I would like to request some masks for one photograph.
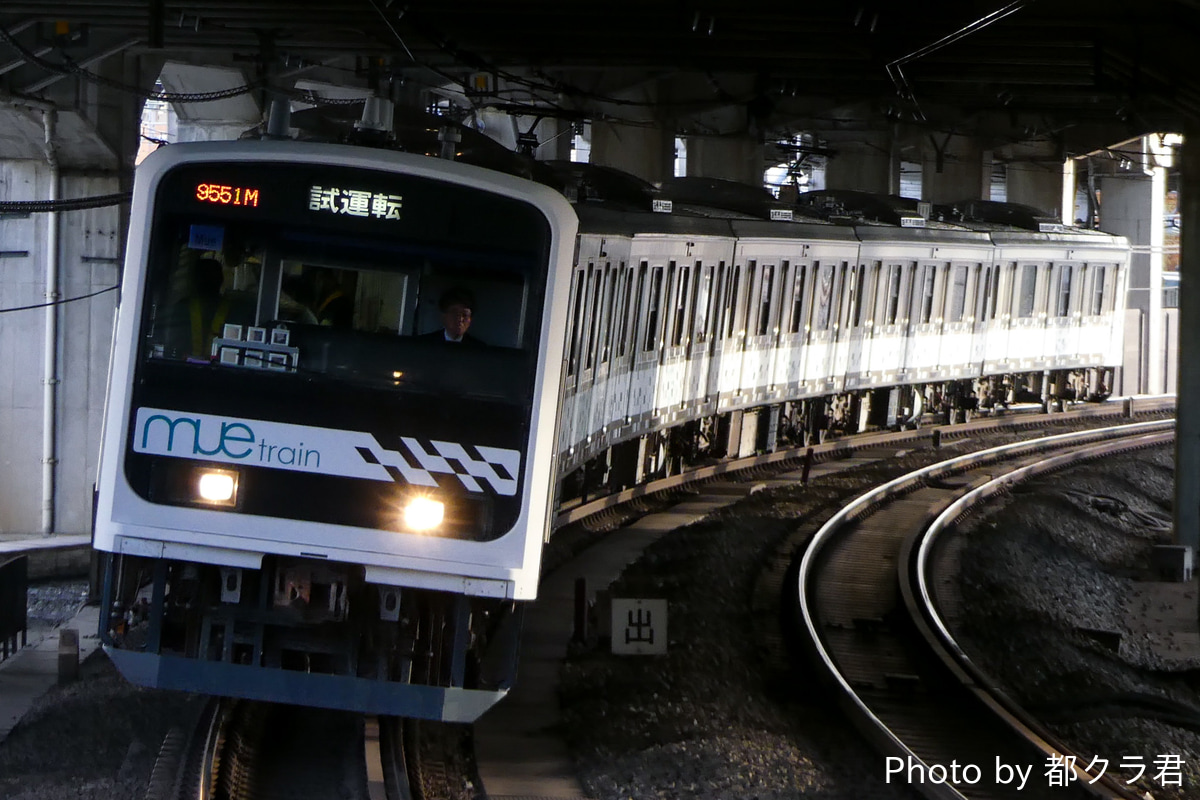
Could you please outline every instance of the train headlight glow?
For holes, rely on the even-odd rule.
[[[403,510],[403,518],[405,526],[410,530],[420,532],[430,531],[440,526],[444,518],[445,508],[443,503],[427,497],[413,497],[405,506]]]
[[[236,506],[237,498],[238,476],[236,472],[224,470],[203,469],[199,471],[196,486],[196,499],[201,502],[214,505],[225,506]]]

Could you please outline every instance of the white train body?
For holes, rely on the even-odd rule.
[[[104,556],[104,597],[113,612],[100,631],[113,660],[128,677],[146,685],[434,719],[469,721],[501,697],[512,679],[520,602],[535,597],[543,543],[549,534],[566,292],[576,219],[564,197],[541,185],[483,169],[420,156],[332,145],[250,142],[170,146],[148,158],[137,173],[97,488],[94,545]],[[467,342],[447,342],[441,313],[456,303],[474,313]]]
[[[828,432],[913,424],[935,410],[951,421],[982,406],[1036,396],[1043,401],[1103,396],[1119,363],[1128,244],[1118,237],[1071,229],[1027,231],[996,224],[910,226],[865,221],[794,220],[787,208],[759,216],[682,206],[673,214],[577,203],[542,185],[479,168],[379,150],[286,142],[243,142],[169,147],[138,168],[96,495],[95,544],[104,557],[105,645],[123,674],[145,685],[402,716],[470,722],[504,695],[514,678],[522,602],[535,597],[543,543],[558,499],[617,490],[710,458],[741,456],[820,438]],[[473,312],[471,331],[488,345],[447,344],[438,314],[453,296]]]
[[[832,426],[854,430],[917,419],[930,394],[957,391],[961,411],[1013,399],[1014,392],[1052,400],[1103,396],[1121,359],[1123,295],[1129,247],[1122,237],[1058,226],[1048,231],[1028,231],[1000,225],[940,224],[917,228],[860,221],[843,224],[685,217],[580,207],[581,229],[572,285],[564,408],[559,463],[562,474],[590,464],[604,477],[583,479],[583,492],[616,488],[671,469],[672,448],[665,433],[686,423],[734,424],[714,454],[727,455],[774,448],[785,413],[807,413],[840,397],[856,416],[829,425],[830,408],[818,409],[825,423],[809,424],[813,436]],[[882,389],[900,406],[887,414],[867,407]],[[638,448],[614,455],[613,447],[638,441]]]

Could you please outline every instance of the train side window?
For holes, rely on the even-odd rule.
[[[815,330],[827,330],[831,322],[831,308],[834,277],[834,264],[822,265],[817,273],[816,302],[816,311]]]
[[[596,354],[599,346],[599,335],[603,313],[602,308],[603,290],[606,283],[605,277],[607,273],[608,267],[603,270],[597,269],[593,279],[591,290],[591,301],[589,309],[591,316],[591,321],[585,368],[589,370],[594,367]]]
[[[577,360],[582,324],[582,306],[585,278],[585,270],[576,270],[574,278],[574,286],[572,292],[572,314],[570,328],[568,363],[568,375],[575,375],[577,368]]]
[[[647,284],[649,277],[649,267],[647,261],[642,261],[639,266],[637,277],[635,282],[636,292],[628,323],[629,327],[629,351],[635,354],[637,347],[638,335],[643,312],[643,303],[647,288]]]
[[[1069,316],[1070,312],[1071,296],[1071,284],[1074,270],[1072,265],[1059,265],[1058,285],[1056,296],[1055,316],[1060,317],[1064,317]]]
[[[798,333],[803,325],[803,299],[804,283],[806,276],[806,267],[801,264],[795,269],[792,282],[791,317],[789,329],[790,333]]]
[[[771,320],[771,300],[774,287],[774,275],[775,269],[773,265],[764,265],[761,277],[760,300],[758,314],[757,335],[766,335],[769,331]]]
[[[931,321],[934,301],[934,288],[936,273],[936,266],[926,264],[920,267],[920,286],[919,305],[917,310],[916,321],[921,324],[926,324]]]
[[[676,262],[670,260],[666,272],[662,305],[663,310],[659,335],[664,344],[669,344],[673,341],[674,310],[679,288],[679,277]]]
[[[632,324],[631,315],[636,314],[637,305],[631,306],[635,285],[635,270],[631,268],[626,271],[622,294],[621,307],[618,329],[618,347],[617,351],[618,357],[624,357],[627,353],[629,337]],[[642,269],[646,266],[643,262]]]
[[[716,278],[714,286],[713,299],[712,321],[713,329],[712,338],[718,340],[724,337],[724,313],[727,277],[727,269],[724,262],[720,262],[717,269]]]
[[[952,269],[949,304],[946,315],[947,322],[960,322],[963,318],[966,304],[967,286],[969,271],[967,265],[955,265]]]
[[[888,325],[894,325],[897,321],[900,303],[902,266],[898,264],[888,265],[888,279],[886,307],[884,319],[884,323]]]
[[[756,260],[750,260],[747,266],[746,281],[743,310],[740,330],[747,335],[752,335],[754,330],[754,322],[752,318],[756,310],[756,302],[758,285],[756,281],[758,269]]]
[[[852,322],[852,327],[860,327],[862,322],[863,308],[866,305],[864,296],[864,292],[868,270],[866,264],[859,264],[853,290],[854,294],[852,301],[854,305],[853,307]]]
[[[718,264],[714,278],[712,294],[712,308],[710,316],[711,338],[717,340],[721,339],[723,328],[723,318],[724,290],[726,278],[726,266],[723,261]]]
[[[710,298],[713,278],[712,267],[703,267],[701,262],[697,260],[695,269],[697,277],[694,283],[693,307],[695,311],[693,323],[694,336],[696,343],[702,343],[707,340]]]
[[[853,276],[849,262],[843,261],[835,271],[834,288],[834,297],[841,299],[836,308],[836,315],[834,321],[834,330],[840,330],[851,312],[853,300],[852,296]]]
[[[778,285],[777,300],[775,312],[775,332],[784,331],[788,321],[785,316],[787,309],[789,279],[791,275],[791,269],[789,260],[782,260],[778,276]]]
[[[1017,316],[1023,318],[1032,317],[1034,310],[1038,267],[1032,263],[1020,266],[1020,281],[1017,300]]]
[[[1093,288],[1091,298],[1091,303],[1090,314],[1095,315],[1102,314],[1104,309],[1104,302],[1105,286],[1107,269],[1105,265],[1095,265],[1093,268]]]
[[[885,300],[886,280],[886,274],[881,261],[872,261],[869,265],[863,264],[863,271],[868,276],[859,297],[860,318],[865,307],[868,316],[863,324],[868,328],[874,326],[875,320],[883,318],[883,304]]]
[[[652,351],[657,343],[660,320],[660,310],[662,301],[663,267],[655,267],[652,271],[649,292],[644,344],[643,351]]]
[[[736,297],[740,282],[741,269],[739,265],[734,265],[733,269],[728,273],[723,308],[723,338],[731,338],[736,328],[735,322]]]
[[[723,284],[726,266],[724,261],[719,261],[715,273],[710,269],[713,279],[710,291],[710,310],[708,316],[708,322],[709,326],[708,337],[711,340],[719,338],[719,317],[721,288]]]
[[[690,268],[684,267],[679,270],[678,287],[676,294],[675,318],[673,323],[672,336],[672,346],[680,346],[688,334],[687,329],[688,325],[687,306],[689,295],[691,272]]]
[[[987,318],[991,319],[995,318],[999,302],[1001,279],[1001,269],[999,264],[993,268],[990,283],[990,295],[987,313]]]
[[[608,363],[611,352],[611,341],[613,326],[613,317],[612,312],[617,300],[617,294],[619,287],[618,278],[623,269],[623,264],[617,269],[612,269],[610,263],[605,270],[607,275],[602,326],[600,337],[600,352],[599,359],[601,364]]]

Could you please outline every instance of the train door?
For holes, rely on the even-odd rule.
[[[747,284],[742,311],[744,336],[742,340],[742,369],[739,385],[746,403],[752,404],[764,401],[769,393],[772,356],[775,343],[775,325],[773,297],[778,288],[779,259],[772,253],[755,247],[757,258],[747,260]]]
[[[714,367],[719,361],[713,354],[713,344],[717,331],[718,306],[726,261],[733,255],[730,243],[721,243],[699,254],[693,265],[692,294],[691,335],[685,340],[687,349],[684,400],[691,416],[696,417],[715,413],[717,406]]]
[[[937,364],[940,330],[936,322],[938,277],[941,265],[929,262],[921,262],[914,265],[911,283],[911,301],[909,307],[909,321],[906,334],[906,351],[904,360],[905,368],[910,372],[910,380],[928,378]]]
[[[830,374],[836,383],[830,388],[834,391],[843,391],[845,384],[845,378],[848,371],[851,345],[851,321],[858,305],[860,268],[856,261],[841,261],[838,297],[838,309],[833,328],[833,358]]]
[[[905,307],[908,297],[907,288],[914,265],[900,261],[884,260],[881,276],[874,337],[871,350],[870,370],[874,376],[878,376],[877,382],[885,385],[899,382],[904,365],[907,318]]]
[[[1041,274],[1045,269],[1045,264],[1023,261],[1017,263],[1014,275],[1012,302],[1012,322],[1009,339],[1008,358],[1017,360],[1019,369],[1024,370],[1042,366],[1045,344],[1044,339],[1045,323],[1042,306],[1045,291],[1041,286]]]
[[[572,297],[573,304],[572,331],[570,342],[570,357],[568,361],[569,379],[575,386],[574,421],[575,444],[574,463],[580,463],[588,458],[586,438],[590,432],[592,397],[592,371],[589,365],[589,353],[593,326],[598,319],[598,310],[596,306],[596,295],[602,284],[601,280],[603,265],[589,262],[576,287],[577,291]]]
[[[726,261],[722,260],[717,264],[713,274],[713,282],[711,291],[710,320],[708,341],[703,349],[707,357],[707,371],[703,378],[706,401],[710,413],[714,413],[720,405],[721,363],[721,347],[724,335],[724,306],[729,268]]]
[[[984,336],[981,374],[988,374],[1002,371],[1006,365],[1001,365],[1008,351],[1011,317],[1011,293],[1015,264],[1005,264],[998,256],[990,267],[981,301],[980,318]]]
[[[853,278],[853,304],[847,322],[848,353],[845,370],[846,388],[852,388],[865,384],[864,369],[870,362],[871,331],[873,324],[876,300],[875,295],[882,263],[878,261],[870,262],[862,261],[858,265]]]
[[[1111,315],[1107,314],[1106,302],[1106,286],[1111,276],[1117,269],[1112,265],[1091,261],[1084,266],[1080,302],[1080,325],[1081,347],[1084,352],[1090,355],[1089,360],[1095,363],[1106,363],[1100,354],[1110,352],[1106,349],[1102,350],[1111,338]]]
[[[742,356],[740,340],[738,333],[738,300],[742,287],[742,267],[734,262],[725,268],[721,289],[721,297],[718,306],[718,334],[713,343],[714,364],[710,375],[714,373],[716,378],[715,386],[719,409],[729,408],[741,400],[738,394]]]
[[[811,328],[808,339],[809,359],[808,379],[815,381],[821,392],[832,390],[835,377],[835,355],[836,327],[841,307],[841,288],[848,262],[831,261],[814,264],[814,274]]]
[[[656,380],[654,405],[656,412],[664,415],[664,422],[670,425],[678,415],[683,394],[683,384],[686,367],[686,348],[684,341],[689,327],[691,264],[671,260],[667,266],[665,282],[663,288],[661,340],[658,344],[658,375]]]
[[[794,376],[789,371],[791,352],[787,331],[790,293],[794,268],[790,259],[781,259],[771,301],[773,308],[772,312],[774,320],[771,331],[770,359],[768,380],[772,390],[772,397],[791,396],[785,389]]]
[[[1048,344],[1054,348],[1048,351],[1054,354],[1054,360],[1049,366],[1073,366],[1079,362],[1080,343],[1080,316],[1079,312],[1081,289],[1080,285],[1084,270],[1083,265],[1070,262],[1059,262],[1052,265],[1050,271],[1050,292],[1047,331]]]
[[[630,372],[629,413],[639,431],[645,429],[653,412],[653,381],[657,366],[657,329],[660,324],[659,313],[663,266],[653,266],[649,260],[642,260],[639,266],[637,284],[636,304],[629,346],[631,362]]]
[[[803,361],[805,350],[806,322],[803,302],[805,285],[808,274],[808,265],[803,261],[796,261],[788,271],[780,288],[781,310],[781,329],[778,346],[782,365],[782,374],[777,374],[775,379],[787,396],[798,396],[801,392],[804,380],[804,366]]]
[[[588,265],[575,266],[572,274],[569,298],[567,345],[564,349],[564,362],[565,377],[563,384],[563,406],[560,416],[560,430],[559,451],[564,454],[560,469],[566,471],[573,467],[576,461],[574,452],[570,450],[572,443],[580,439],[579,431],[580,417],[583,412],[578,394],[579,352],[579,338],[582,329],[583,297]]]
[[[608,417],[616,427],[618,436],[624,435],[626,427],[632,424],[635,413],[631,400],[631,391],[636,332],[648,265],[644,262],[636,263],[631,260],[622,269],[618,278],[619,298],[616,307],[618,311],[613,323],[613,342],[609,372]]]
[[[971,341],[967,373],[975,378],[981,374],[984,357],[988,321],[991,317],[985,314],[995,301],[993,286],[994,274],[998,276],[998,271],[990,261],[977,265],[974,272],[972,288],[970,292],[971,302],[969,307],[971,328]]]
[[[938,359],[939,377],[962,377],[966,372],[971,359],[972,329],[970,295],[974,278],[978,273],[981,264],[953,261],[947,269],[942,296],[942,306],[939,316],[941,320],[941,347]]]
[[[589,327],[589,335],[584,360],[584,374],[591,384],[588,421],[586,433],[590,440],[589,454],[601,451],[607,446],[606,436],[607,427],[611,420],[608,415],[608,395],[611,388],[609,384],[612,317],[618,277],[624,265],[620,262],[614,264],[611,256],[605,260],[602,270],[598,265],[596,280],[591,294],[592,302],[592,317]]]

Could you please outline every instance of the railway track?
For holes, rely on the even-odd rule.
[[[1020,790],[1022,797],[1140,797],[1118,781],[1084,771],[1090,759],[1057,741],[1005,696],[956,644],[938,607],[928,571],[942,531],[976,504],[1022,480],[1086,459],[1163,443],[1174,435],[1171,422],[1158,422],[1048,437],[969,454],[905,475],[857,498],[822,526],[803,555],[798,576],[798,610],[818,666],[835,687],[844,710],[884,756],[887,777],[932,798],[1002,798]],[[1064,768],[1048,775],[1056,759]]]
[[[271,800],[275,798],[346,798],[350,800],[400,800],[462,796],[461,786],[471,779],[429,753],[439,748],[421,748],[416,724],[313,709],[213,699],[193,729],[173,731],[164,742],[146,800]],[[1125,403],[1088,408],[1088,412],[1046,416],[1013,414],[986,418],[951,428],[923,429],[863,436],[709,466],[565,510],[558,516],[558,526],[607,530],[654,507],[660,509],[689,496],[688,485],[738,473],[762,478],[832,459],[870,458],[872,449],[935,444],[999,429],[1037,429],[1055,422],[1088,422],[1087,417],[1122,417],[1166,411],[1166,402],[1141,402],[1136,409]],[[909,680],[905,671],[897,669],[888,680],[901,685]],[[850,625],[876,625],[868,613]]]
[[[146,800],[409,800],[444,794],[429,791],[429,773],[437,771],[436,765],[414,758],[417,746],[417,727],[395,718],[365,717],[348,712],[215,698],[210,700],[190,729],[176,728],[166,737],[146,795]]]

